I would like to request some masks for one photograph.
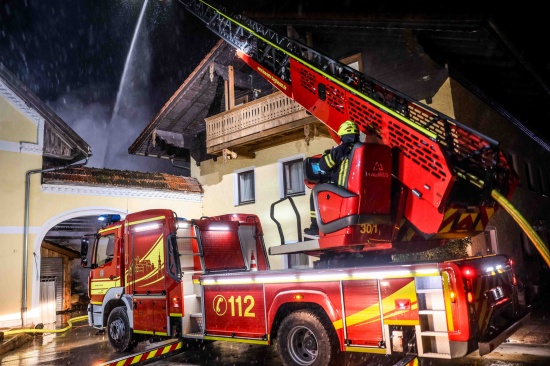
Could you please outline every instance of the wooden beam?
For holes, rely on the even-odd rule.
[[[224,80],[224,97],[225,107],[225,111],[227,111],[230,109],[229,105],[229,82],[228,80]]]
[[[252,80],[250,76],[240,71],[233,70],[234,85],[240,88],[245,89],[252,89]],[[229,72],[227,67],[221,64],[215,63],[214,65],[216,74],[220,75],[225,81],[229,80]]]
[[[54,244],[49,242],[43,241],[42,244],[42,248],[52,251],[72,259],[80,258],[80,253],[71,249],[62,247],[62,246]]]
[[[229,67],[228,65],[228,70],[229,90],[229,108],[230,110],[234,108],[235,104],[235,99],[234,101],[235,96],[234,89],[235,86],[234,81],[234,67],[230,65]]]

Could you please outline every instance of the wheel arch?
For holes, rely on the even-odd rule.
[[[288,291],[281,293],[276,296],[268,313],[270,327],[269,331],[270,337],[270,343],[277,338],[277,333],[282,320],[289,314],[298,310],[311,310],[320,316],[325,318],[326,321],[332,325],[332,330],[337,335],[341,349],[343,349],[343,329],[335,329],[334,322],[340,319],[340,313],[339,309],[335,308],[326,294],[316,291],[297,291]],[[309,301],[296,301],[295,294],[302,294]]]
[[[109,289],[105,295],[104,300],[102,319],[102,324],[104,328],[107,324],[107,322],[109,315],[114,308],[119,307],[125,307],[129,318],[130,325],[133,329],[133,321],[132,302],[129,296],[122,295],[124,288],[118,287]]]

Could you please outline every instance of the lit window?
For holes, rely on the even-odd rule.
[[[305,195],[304,171],[303,168],[304,155],[298,155],[278,160],[279,188],[280,198],[284,198],[292,196]]]
[[[235,204],[240,205],[254,203],[255,201],[255,173],[254,169],[248,169],[244,170],[236,171],[234,175],[235,177]]]
[[[305,195],[305,189],[303,167],[303,159],[298,159],[283,163],[283,197],[301,195]]]

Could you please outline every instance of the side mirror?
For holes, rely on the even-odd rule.
[[[80,256],[81,258],[81,266],[85,268],[91,268],[91,264],[89,261],[88,253],[89,245],[89,236],[85,236],[81,238]]]

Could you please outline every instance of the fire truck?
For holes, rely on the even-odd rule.
[[[477,349],[482,356],[494,350],[530,316],[520,304],[512,260],[503,254],[441,261],[393,262],[386,260],[393,254],[427,250],[444,244],[449,240],[481,234],[499,204],[512,195],[518,179],[497,142],[361,73],[323,55],[296,40],[281,35],[255,21],[199,0],[180,0],[186,8],[235,49],[238,55],[252,68],[326,124],[336,141],[336,128],[347,119],[355,121],[364,134],[378,137],[379,143],[357,143],[353,149],[347,182],[342,187],[327,183],[316,167],[317,157],[304,160],[306,181],[312,189],[320,235],[297,243],[265,246],[260,218],[252,214],[228,214],[186,220],[171,210],[156,209],[128,214],[124,219],[112,216],[90,245],[82,244],[82,265],[89,268],[89,325],[106,331],[112,347],[121,353],[130,351],[142,340],[162,339],[240,342],[268,346],[276,345],[284,365],[335,365],[346,351],[403,357],[400,364],[415,364],[430,358],[457,359]],[[313,268],[270,270],[269,255],[281,255],[301,252],[314,258]],[[284,232],[273,215],[281,236]]]
[[[260,221],[256,215],[231,214],[186,221],[168,209],[152,209],[127,215],[123,221],[112,217],[112,223],[100,229],[94,242],[89,247],[83,246],[83,265],[90,267],[88,316],[90,326],[107,332],[112,347],[119,352],[131,351],[140,341],[165,339],[243,342],[258,345],[276,345],[284,365],[326,365],[336,363],[343,351],[420,358],[460,358],[477,349],[482,355],[490,352],[514,332],[529,315],[519,305],[512,261],[502,255],[498,255],[434,262],[395,263],[347,266],[344,261],[334,264],[325,263],[311,268],[271,270]]]

